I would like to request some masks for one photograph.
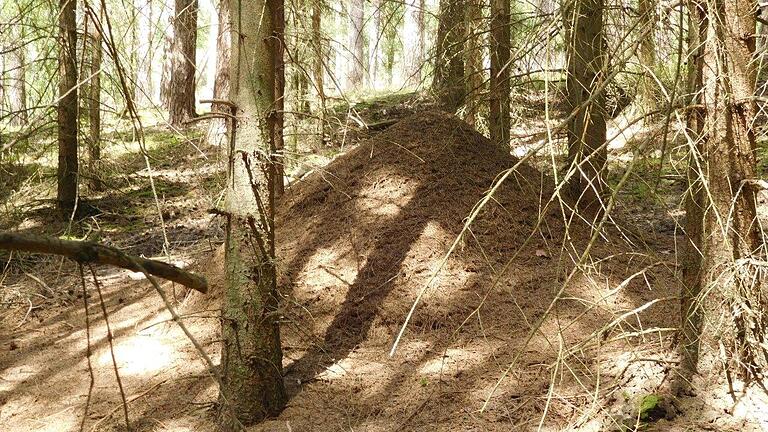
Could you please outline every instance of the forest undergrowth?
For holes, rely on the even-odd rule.
[[[679,321],[679,228],[685,179],[676,163],[679,137],[658,118],[636,127],[616,118],[610,131],[610,184],[615,187],[627,175],[614,211],[597,232],[594,221],[571,217],[556,191],[564,137],[554,127],[562,118],[561,112],[547,124],[540,118],[544,98],[519,98],[512,153],[497,147],[457,117],[434,110],[430,101],[407,95],[338,108],[339,122],[327,144],[308,139],[300,125],[286,133],[288,189],[277,205],[277,245],[285,375],[290,401],[283,414],[251,429],[264,431],[337,430],[391,431],[396,430],[660,430],[765,430],[764,395],[751,389],[734,399],[724,381],[698,380],[690,397],[671,400],[666,389],[677,362],[675,331]],[[105,268],[95,269],[104,297],[84,292],[77,265],[59,258],[0,253],[4,265],[0,341],[0,430],[123,430],[123,410],[111,357],[114,352],[133,430],[150,431],[215,430],[217,388],[206,367],[141,274]],[[166,259],[207,277],[212,290],[205,296],[165,284],[185,322],[215,363],[220,353],[219,312],[223,280],[223,221],[218,212],[227,175],[221,148],[201,144],[202,127],[180,135],[149,126],[147,144],[151,173],[126,134],[115,132],[105,150],[104,194],[90,194],[73,221],[58,223],[51,201],[54,169],[42,159],[4,162],[1,192],[5,207],[0,220],[3,228],[104,242],[136,255]],[[510,173],[481,210],[476,206],[505,171]],[[524,150],[544,145],[537,155],[520,164]],[[365,131],[354,125],[380,122],[381,130]],[[415,300],[420,299],[402,335],[398,337]],[[115,337],[111,347],[101,303]],[[92,303],[86,318],[83,295]],[[159,204],[148,185],[151,174]],[[91,389],[88,359],[95,377]]]

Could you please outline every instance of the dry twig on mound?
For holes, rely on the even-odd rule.
[[[92,263],[112,265],[133,271],[140,271],[144,269],[147,273],[178,283],[202,293],[207,293],[208,288],[207,281],[202,277],[185,271],[173,265],[159,261],[129,256],[117,249],[92,242],[65,240],[56,238],[6,233],[0,233],[0,249],[38,253],[51,254],[64,256],[80,263]]]

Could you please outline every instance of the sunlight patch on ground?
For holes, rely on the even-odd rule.
[[[418,239],[410,249],[403,267],[410,287],[415,291],[420,290],[440,267],[449,246],[455,238],[447,232],[436,222],[430,220],[426,225]],[[462,288],[474,273],[465,271],[462,264],[453,259],[449,260],[437,274],[426,292],[423,299],[433,301],[447,300],[456,294],[458,289]],[[445,244],[445,248],[436,248],[435,244]]]
[[[46,417],[40,419],[36,419],[31,422],[31,430],[38,432],[60,432],[64,431],[77,430],[79,426],[81,413],[78,412],[76,407],[72,406]]]
[[[299,277],[298,283],[303,285],[310,290],[315,291],[329,287],[338,285],[351,286],[354,282],[358,272],[356,264],[347,258],[352,252],[346,245],[339,242],[332,246],[324,248],[319,248],[308,261]]]
[[[388,173],[383,179],[372,184],[368,185],[361,190],[356,200],[356,207],[361,212],[387,217],[394,217],[398,215],[403,207],[409,203],[414,195],[417,183],[391,173]]]
[[[121,375],[136,375],[147,374],[165,369],[174,361],[174,350],[157,337],[150,337],[137,335],[120,341],[115,344],[115,355]],[[111,367],[112,361],[110,350],[107,348],[101,351],[97,358],[97,364],[104,367]]]

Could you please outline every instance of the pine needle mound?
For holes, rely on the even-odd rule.
[[[368,331],[379,324],[389,327],[401,323],[416,294],[432,275],[461,231],[471,210],[491,187],[499,173],[514,166],[518,160],[455,117],[441,112],[429,111],[406,119],[363,143],[288,190],[278,209],[278,241],[282,284],[304,304],[321,303],[324,312],[337,316],[327,329],[313,329],[326,334],[325,342],[346,352],[362,341]],[[529,166],[521,165],[496,194],[437,276],[413,326],[420,329],[458,323],[445,320],[449,314],[462,321],[471,305],[467,297],[476,298],[492,281],[492,267],[501,266],[535,230],[542,188],[550,188],[543,184],[541,174]]]

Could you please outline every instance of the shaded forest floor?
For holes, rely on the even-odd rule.
[[[586,222],[567,219],[555,198],[551,160],[562,157],[552,145],[511,174],[444,261],[471,211],[500,173],[519,162],[455,117],[432,110],[429,102],[405,95],[359,105],[354,112],[367,122],[405,118],[382,132],[335,128],[329,146],[288,138],[290,186],[278,204],[278,254],[284,320],[283,331],[285,377],[291,398],[282,416],[251,428],[258,431],[531,430],[659,430],[768,430],[766,397],[750,390],[734,404],[718,374],[695,381],[695,397],[659,401],[676,365],[674,331],[679,319],[678,221],[684,184],[675,163],[658,164],[662,153],[675,156],[674,129],[667,146],[661,144],[659,123],[635,127],[616,119],[611,150],[611,182],[615,185],[633,159],[636,166],[611,222],[600,232],[589,257],[574,269],[593,232]],[[206,297],[164,284],[194,334],[217,363],[219,344],[219,310],[223,268],[223,221],[207,212],[220,201],[225,178],[222,149],[200,144],[201,131],[193,130],[184,138],[150,127],[147,146],[151,171],[137,150],[116,132],[104,170],[107,192],[87,194],[88,215],[70,223],[56,222],[49,199],[53,189],[49,164],[24,162],[7,166],[0,192],[6,207],[0,219],[1,228],[102,241],[148,257],[165,258],[207,277],[213,289]],[[79,431],[89,390],[86,323],[78,268],[70,262],[39,256],[3,255],[0,349],[0,431]],[[97,272],[115,341],[114,349],[134,431],[214,431],[217,389],[196,352],[174,324],[146,280],[130,272],[100,267]],[[91,359],[95,379],[83,430],[124,430],[122,410],[98,295],[88,277]],[[521,99],[512,154],[540,145],[547,135],[539,99]],[[387,355],[412,304],[425,285],[427,289],[394,355]],[[528,335],[551,305],[551,310],[529,340]],[[158,213],[149,177],[162,204]]]

